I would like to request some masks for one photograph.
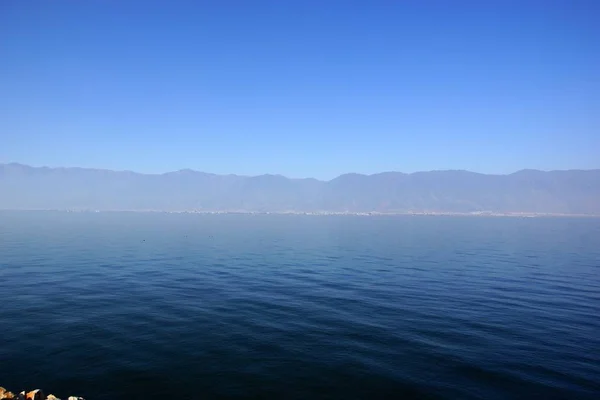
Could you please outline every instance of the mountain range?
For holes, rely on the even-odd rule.
[[[279,175],[242,176],[236,175],[219,175],[189,170],[183,170],[161,174],[144,174],[127,171],[115,171],[98,169],[33,167],[16,163],[0,164],[0,209],[119,210],[288,212],[383,212],[396,213],[419,212],[462,213],[484,212],[501,213],[543,213],[600,215],[600,170],[574,170],[554,171],[522,170],[508,175],[490,175],[458,170],[435,171],[410,173],[387,172],[371,175],[345,174],[328,181],[313,179],[292,179]]]

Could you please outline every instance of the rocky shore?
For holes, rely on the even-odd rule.
[[[2,387],[0,387],[0,400],[62,400],[51,393],[46,397],[41,389],[37,389],[27,392],[23,391],[17,394],[9,391]],[[69,396],[66,400],[85,400],[81,397],[73,396]]]

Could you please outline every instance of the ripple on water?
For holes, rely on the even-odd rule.
[[[0,368],[1,384],[10,387],[43,387],[57,393],[78,393],[93,399],[162,398],[177,393],[181,398],[215,397],[354,398],[547,398],[592,399],[600,396],[600,269],[600,219],[407,218],[318,218],[291,216],[293,225],[283,216],[218,216],[151,214],[88,214],[4,213],[0,214],[0,278],[6,290],[0,291]]]

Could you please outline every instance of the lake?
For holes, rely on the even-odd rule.
[[[465,399],[600,399],[600,218],[518,218],[419,216],[216,215],[144,213],[0,212],[0,385],[14,391],[37,388],[61,397],[80,395],[87,399],[244,398],[326,399],[428,398]]]

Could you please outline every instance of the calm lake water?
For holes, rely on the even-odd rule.
[[[566,218],[399,217],[203,215],[127,213],[0,212],[0,385],[13,390],[41,388],[62,398],[74,393],[90,400],[109,399],[283,398],[287,399],[328,398],[353,399],[397,398],[500,399],[514,398],[567,399],[600,399],[600,219]]]

